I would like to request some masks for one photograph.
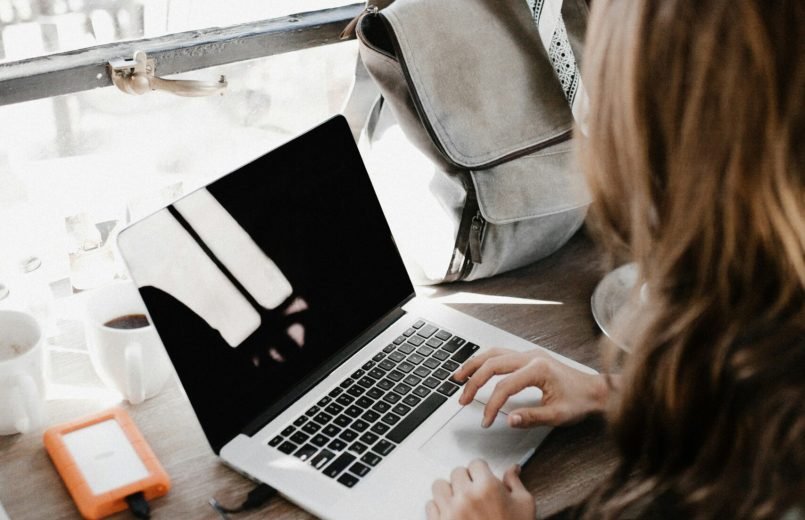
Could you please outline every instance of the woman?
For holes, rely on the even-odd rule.
[[[574,518],[805,518],[805,163],[805,55],[805,3],[800,0],[597,0],[593,6],[584,64],[590,101],[587,136],[581,140],[581,154],[593,195],[591,222],[609,249],[637,262],[647,294],[638,319],[629,324],[632,350],[619,377],[588,376],[537,355],[495,351],[467,363],[458,376],[470,377],[461,399],[466,404],[493,373],[509,373],[486,406],[488,423],[508,396],[531,384],[544,389],[543,406],[509,414],[510,427],[569,424],[591,413],[606,411],[620,459],[617,468],[589,498],[560,516]],[[500,482],[482,462],[476,461],[433,484],[433,500],[427,504],[428,519],[475,518],[534,518],[535,504],[512,468]]]

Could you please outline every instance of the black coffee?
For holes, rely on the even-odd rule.
[[[142,314],[130,314],[115,318],[103,324],[109,328],[122,329],[133,329],[145,327],[149,325],[149,322],[146,316]]]

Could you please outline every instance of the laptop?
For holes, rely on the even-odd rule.
[[[290,500],[318,517],[335,519],[424,518],[432,482],[476,458],[485,458],[498,476],[511,464],[525,463],[548,432],[548,428],[521,430],[508,428],[504,415],[513,408],[539,402],[539,389],[530,389],[510,399],[491,428],[481,429],[483,407],[494,385],[492,380],[466,408],[457,403],[461,388],[451,377],[464,361],[494,345],[523,351],[540,347],[457,311],[416,296],[345,118],[338,116],[122,230],[117,243],[212,449],[224,463],[248,478],[271,485]],[[591,369],[545,350],[550,355],[583,371]]]

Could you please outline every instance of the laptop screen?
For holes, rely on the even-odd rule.
[[[286,396],[304,378],[315,372],[359,335],[413,294],[413,289],[345,119],[337,117],[122,231],[118,244],[155,325],[209,441],[216,452],[260,414]]]

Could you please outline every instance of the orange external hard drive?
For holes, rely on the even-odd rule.
[[[121,408],[114,408],[95,415],[48,429],[44,435],[45,448],[83,517],[90,519],[99,519],[128,508],[126,497],[139,492],[143,493],[146,501],[165,495],[170,489],[169,478],[129,415]]]

